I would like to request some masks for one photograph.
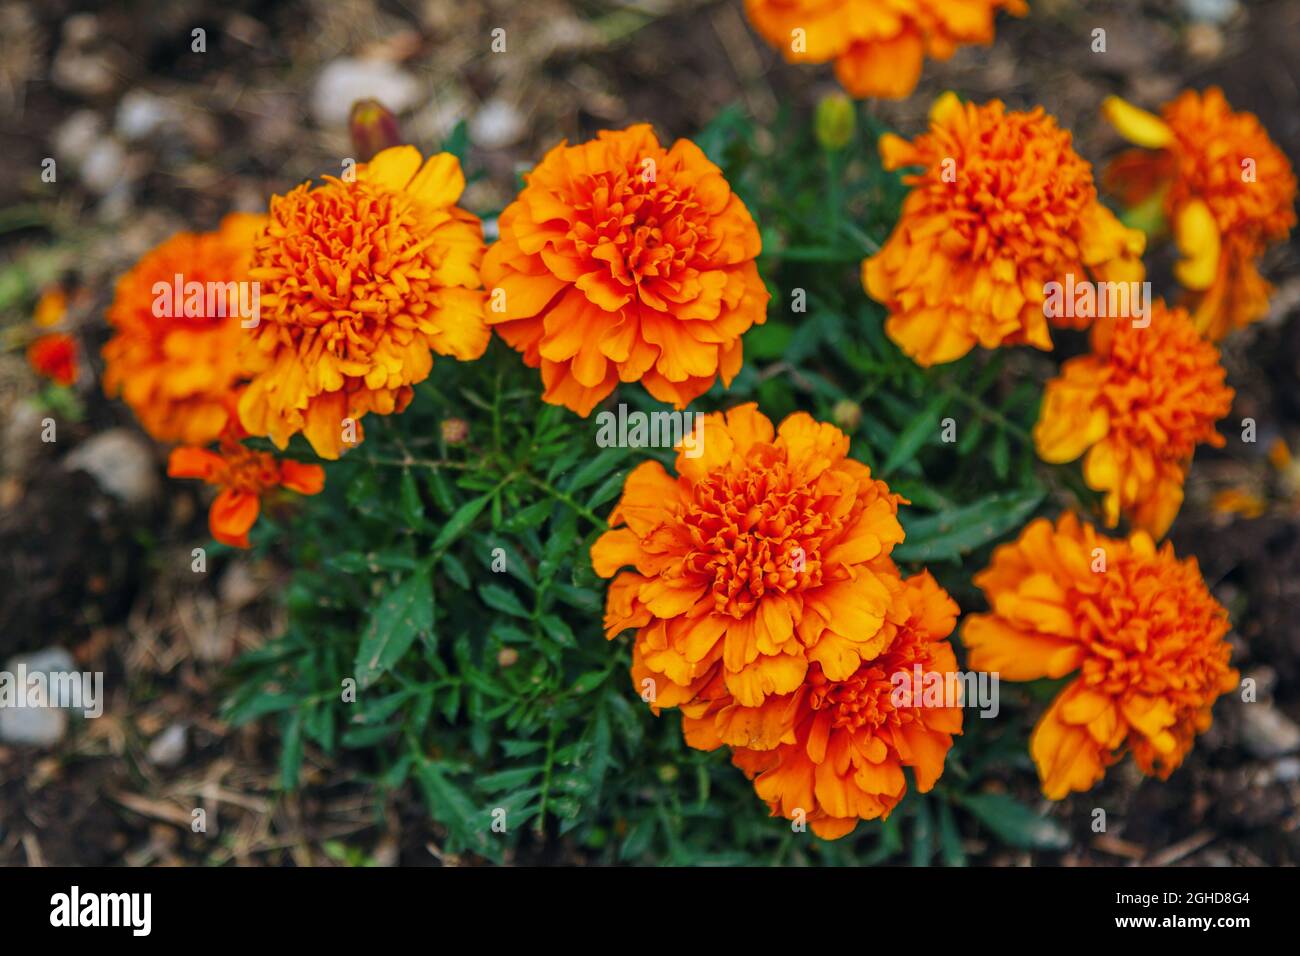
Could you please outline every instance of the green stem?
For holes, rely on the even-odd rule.
[[[586,519],[598,528],[606,528],[606,521],[597,515],[589,508],[580,504],[570,495],[555,488],[543,480],[531,475],[525,474],[524,479],[549,496],[562,503]]]

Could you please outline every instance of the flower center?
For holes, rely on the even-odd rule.
[[[843,521],[819,509],[815,489],[808,482],[797,479],[780,459],[737,473],[722,468],[696,484],[684,521],[694,547],[685,558],[686,570],[711,579],[716,611],[738,618],[746,616],[764,595],[785,593],[818,586],[822,583],[821,544],[842,528]]]
[[[709,238],[706,213],[689,192],[683,193],[670,184],[659,181],[652,167],[637,165],[628,169],[601,172],[578,181],[579,196],[571,201],[577,215],[567,236],[580,255],[604,261],[612,277],[628,287],[652,279],[679,279],[695,259],[697,248]]]

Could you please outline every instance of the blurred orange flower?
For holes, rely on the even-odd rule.
[[[723,688],[743,706],[756,708],[770,695],[790,693],[800,686],[811,663],[819,663],[829,680],[845,680],[882,650],[890,592],[883,578],[896,573],[886,556],[904,536],[896,515],[900,500],[862,464],[847,457],[849,439],[839,429],[798,412],[785,420],[778,431],[753,403],[705,417],[701,455],[691,458],[682,450],[676,460],[677,479],[652,459],[633,469],[610,519],[611,527],[591,548],[592,561],[598,575],[611,578],[605,622],[610,639],[628,628],[637,628],[636,680],[652,680],[656,707],[687,702],[718,670]]]
[[[1039,107],[1031,112],[1007,111],[1002,103],[964,104],[951,92],[938,99],[930,114],[930,131],[909,142],[891,133],[881,138],[880,153],[887,169],[918,166],[923,170],[903,178],[911,188],[898,223],[881,251],[863,262],[862,279],[867,292],[888,309],[887,333],[909,356],[924,366],[954,361],[976,346],[1027,344],[1047,351],[1052,348],[1045,305],[1048,283],[1091,280],[1127,282],[1142,280],[1143,233],[1125,228],[1098,200],[1090,165],[1074,152],[1070,135]],[[1062,317],[1056,322],[1077,327],[1087,324]]]
[[[483,248],[480,221],[455,205],[466,184],[456,157],[441,153],[425,161],[414,147],[402,146],[383,150],[371,162],[358,165],[349,181],[329,177],[316,189],[306,184],[270,202],[270,223],[255,241],[251,277],[260,283],[261,322],[249,335],[242,353],[254,374],[238,405],[242,425],[253,435],[267,435],[282,449],[293,434],[302,432],[320,457],[336,460],[347,444],[362,440],[360,417],[370,412],[384,415],[402,411],[413,397],[413,385],[430,375],[433,352],[469,361],[484,353],[490,334],[484,322],[479,272]]]
[[[1234,393],[1227,385],[1217,348],[1199,336],[1186,311],[1155,301],[1146,328],[1125,320],[1099,321],[1092,329],[1092,353],[1065,361],[1059,376],[1048,382],[1034,436],[1039,455],[1047,462],[1064,463],[1086,454],[1083,469],[1089,487],[1106,493],[1104,505],[1107,526],[1115,527],[1121,513],[1128,514],[1133,525],[1160,539],[1168,529],[1183,502],[1183,484],[1197,444],[1224,445],[1214,425],[1230,411]]]
[[[1220,89],[1211,87],[1203,93],[1188,89],[1155,116],[1113,96],[1104,101],[1103,114],[1128,140],[1143,148],[1122,153],[1106,171],[1105,182],[1129,205],[1159,201],[1183,257],[1174,268],[1177,278],[1188,291],[1188,304],[1199,332],[1216,341],[1266,315],[1271,287],[1260,274],[1256,262],[1270,244],[1284,240],[1297,221],[1294,207],[1297,185],[1291,163],[1251,112],[1233,112]]]
[[[928,792],[940,777],[954,734],[961,734],[963,721],[956,658],[947,638],[955,624],[959,608],[927,572],[904,581],[892,581],[893,600],[885,622],[886,639],[883,651],[842,681],[829,681],[819,664],[813,664],[802,686],[778,704],[790,727],[776,746],[769,749],[735,748],[732,759],[754,782],[756,791],[775,815],[805,820],[817,835],[832,840],[851,833],[860,819],[886,818],[907,792],[903,767],[912,767],[919,792]],[[945,690],[930,696],[931,684]]]
[[[746,0],[745,7],[752,26],[790,62],[819,63],[833,60],[838,81],[855,97],[905,98],[914,90],[921,73],[925,55],[945,61],[962,45],[992,43],[994,36],[994,18],[999,9],[1018,16],[1028,11],[1024,0]]]
[[[253,450],[240,443],[243,433],[235,422],[223,435],[216,451],[194,446],[184,446],[173,449],[168,461],[168,476],[179,478],[198,478],[220,489],[210,508],[209,527],[214,539],[231,546],[249,548],[248,533],[259,515],[262,499],[280,486],[307,496],[322,492],[325,476],[322,466],[287,460],[280,460],[270,453]]]
[[[40,375],[50,379],[57,384],[67,386],[74,384],[78,374],[78,349],[76,341],[72,336],[65,333],[53,333],[36,338],[28,347],[26,355],[31,368]]]
[[[1044,518],[1029,523],[1017,541],[996,548],[990,566],[974,577],[993,610],[966,617],[961,637],[970,650],[969,665],[1015,682],[1077,675],[1056,697],[1036,727],[1029,746],[1046,796],[1055,800],[1092,787],[1127,748],[1143,772],[1164,779],[1181,764],[1197,735],[1209,728],[1214,699],[1236,687],[1239,674],[1228,665],[1232,649],[1225,638],[1230,626],[1227,613],[1206,588],[1194,558],[1178,561],[1169,542],[1158,549],[1147,532],[1137,531],[1125,541],[1106,538],[1068,512],[1054,526]]]
[[[764,321],[768,294],[754,262],[760,250],[760,235],[749,213],[716,166],[693,143],[682,139],[665,151],[647,124],[620,131],[602,131],[596,139],[577,146],[557,145],[526,178],[527,186],[499,218],[500,237],[483,260],[483,279],[493,298],[486,319],[530,367],[540,367],[546,402],[566,406],[584,417],[621,382],[640,381],[653,397],[681,408],[708,389],[719,376],[728,386],[742,365],[741,334]]]
[[[115,334],[103,348],[105,392],[111,397],[121,395],[147,432],[159,441],[205,444],[216,439],[227,423],[230,394],[244,377],[236,355],[242,333],[237,306],[226,297],[196,296],[188,309],[181,301],[161,308],[158,288],[199,283],[205,288],[247,282],[253,237],[266,221],[264,216],[235,213],[224,218],[216,232],[176,234],[143,256],[136,265],[119,279],[106,317]]]

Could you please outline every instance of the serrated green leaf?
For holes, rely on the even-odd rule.
[[[893,550],[893,557],[898,561],[922,563],[959,557],[1023,525],[1045,496],[1041,489],[994,494],[965,507],[922,518],[912,518],[905,514],[901,515],[907,539]]]
[[[1015,846],[1034,849],[1062,849],[1070,844],[1069,835],[1057,822],[1039,815],[1013,797],[1005,794],[975,794],[961,798],[961,804],[1003,841]]]
[[[494,496],[487,494],[474,499],[459,507],[451,516],[435,538],[433,546],[434,550],[442,550],[451,544],[465,532]]]
[[[495,584],[484,584],[478,590],[479,595],[488,606],[495,610],[518,617],[527,618],[531,616],[514,592]]]
[[[354,671],[360,688],[365,688],[371,685],[403,656],[420,633],[432,634],[434,613],[432,586],[427,571],[414,574],[386,594],[372,613],[355,658]]]

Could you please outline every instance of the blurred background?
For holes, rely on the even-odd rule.
[[[829,67],[789,67],[747,27],[740,0],[591,0],[171,0],[157,3],[6,0],[0,8],[0,132],[9,174],[0,178],[0,669],[22,662],[105,672],[105,715],[92,721],[60,713],[0,719],[0,864],[439,864],[439,834],[412,798],[375,799],[348,760],[307,760],[300,792],[278,790],[278,735],[258,725],[233,729],[219,720],[231,662],[280,630],[277,596],[290,572],[283,563],[214,549],[206,575],[191,573],[191,547],[210,545],[201,488],[163,478],[163,455],[139,430],[125,406],[102,398],[99,355],[114,279],[150,247],[180,229],[212,229],[228,210],[261,210],[268,196],[338,169],[350,150],[346,119],[352,101],[373,95],[399,115],[405,138],[427,150],[453,136],[466,137],[472,182],[462,204],[479,214],[497,211],[515,194],[518,175],[561,139],[583,140],[599,129],[649,120],[664,140],[692,134],[735,103],[761,127],[787,103],[803,113],[836,87]],[[1269,319],[1227,340],[1223,358],[1238,399],[1224,429],[1249,416],[1259,422],[1258,458],[1200,454],[1172,537],[1180,555],[1195,554],[1215,594],[1234,614],[1235,665],[1257,682],[1260,704],[1245,708],[1229,694],[1217,705],[1215,725],[1168,784],[1143,780],[1128,761],[1110,773],[1098,792],[1052,810],[1084,821],[1095,803],[1111,807],[1124,824],[1055,852],[1024,853],[993,844],[966,847],[974,864],[1290,864],[1300,858],[1300,614],[1300,469],[1286,451],[1300,448],[1300,269],[1300,236],[1264,262],[1277,289]],[[914,134],[938,90],[1044,107],[1075,133],[1079,152],[1098,165],[1121,147],[1097,113],[1109,92],[1154,108],[1187,86],[1221,85],[1235,108],[1255,112],[1295,164],[1300,154],[1300,0],[1032,1],[1028,19],[1000,18],[994,47],[961,50],[949,63],[928,63],[921,86],[908,102],[870,105],[880,122]],[[81,347],[80,378],[69,390],[36,379],[23,356],[38,296],[55,283],[68,291],[68,320]],[[207,810],[208,834],[190,832],[192,807]],[[41,419],[58,419],[58,442],[40,442]],[[1107,53],[1089,52],[1095,28],[1107,29]],[[506,52],[489,52],[495,29],[504,29]],[[561,841],[549,862],[575,862]],[[42,181],[44,160],[55,160],[56,181]]]

